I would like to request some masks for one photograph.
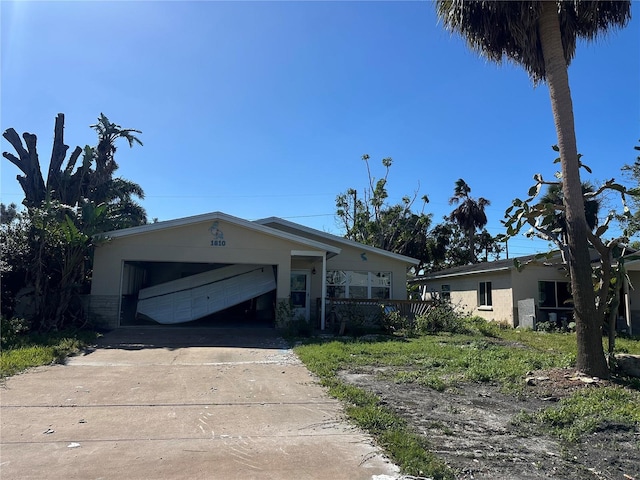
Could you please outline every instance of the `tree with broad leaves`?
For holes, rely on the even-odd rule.
[[[584,201],[585,217],[589,230],[593,231],[598,225],[598,217],[601,203],[600,199],[591,199]],[[541,197],[540,202],[544,204],[549,203],[561,206],[563,203],[563,195],[561,182],[549,184],[545,194]],[[564,212],[559,212],[557,219],[557,227],[566,241],[566,221]],[[588,182],[583,182],[582,187],[583,196],[594,192],[594,188],[592,184]]]
[[[146,223],[146,211],[137,203],[136,198],[144,199],[144,192],[140,185],[122,178],[113,178],[118,166],[114,157],[117,139],[125,139],[130,146],[143,143],[133,134],[142,132],[134,129],[125,129],[113,123],[102,113],[98,119],[98,123],[91,126],[98,134],[98,142],[96,147],[76,147],[65,163],[66,154],[69,148],[64,142],[64,114],[59,113],[55,121],[53,146],[46,183],[42,175],[37,149],[37,136],[26,132],[22,135],[24,146],[17,132],[11,127],[2,134],[16,151],[17,156],[9,152],[3,152],[3,156],[20,169],[24,175],[18,175],[17,179],[23,189],[25,196],[23,203],[28,208],[41,206],[45,201],[56,202],[73,207],[77,207],[89,202],[96,206],[105,203],[109,211],[104,217],[103,230],[129,227]]]
[[[630,18],[631,1],[492,1],[436,0],[437,13],[447,29],[460,33],[471,48],[487,58],[498,63],[506,58],[524,67],[535,84],[546,81],[549,90],[562,167],[562,183],[567,229],[569,265],[575,308],[574,313],[577,335],[577,368],[589,375],[609,377],[601,339],[602,333],[596,312],[595,298],[592,286],[587,224],[585,217],[579,169],[581,165],[578,155],[571,94],[569,88],[568,67],[575,54],[578,39],[591,40],[614,28],[625,26]]]
[[[640,232],[640,156],[639,154],[633,164],[625,164],[622,169],[624,174],[629,178],[632,183],[632,187],[628,190],[631,196],[631,202],[630,202],[634,209],[633,214],[628,218],[620,217],[619,219],[624,222],[630,236],[632,236]],[[640,146],[637,145],[633,148],[638,152],[640,152]]]
[[[0,224],[4,225],[9,224],[17,217],[18,213],[17,209],[17,205],[14,203],[9,204],[8,206],[3,203],[0,203]]]
[[[428,254],[428,231],[431,221],[431,215],[423,212],[428,200],[426,195],[422,197],[423,204],[420,212],[413,212],[413,205],[419,193],[414,192],[413,196],[404,196],[399,204],[389,205],[386,201],[388,197],[387,184],[389,171],[393,161],[390,157],[382,160],[382,164],[385,168],[385,176],[379,179],[373,178],[369,164],[369,154],[361,156],[366,165],[368,176],[368,187],[361,191],[359,198],[357,189],[351,188],[336,197],[336,216],[345,232],[346,238],[396,253],[420,259],[421,263],[415,269],[417,273],[425,265]]]
[[[16,131],[10,127],[3,135],[14,148],[17,155],[3,151],[3,155],[23,172],[17,178],[25,194],[24,203],[26,210],[16,215],[15,206],[2,207],[0,229],[5,257],[11,260],[0,262],[0,271],[5,281],[2,286],[2,314],[23,316],[34,330],[54,330],[82,320],[79,294],[85,293],[90,279],[92,248],[99,233],[146,223],[146,211],[135,199],[144,197],[144,192],[138,184],[122,178],[113,178],[118,166],[114,158],[117,139],[124,139],[131,145],[143,143],[133,134],[141,132],[131,129],[123,129],[101,114],[96,125],[92,125],[98,135],[97,147],[76,148],[67,160],[66,154],[69,147],[64,144],[64,114],[59,114],[56,118],[52,153],[46,183],[42,175],[37,150],[37,137],[29,133],[23,133],[24,146]]]
[[[640,258],[639,256],[628,254],[629,235],[625,228],[620,235],[613,238],[605,238],[612,220],[621,218],[630,219],[632,215],[627,205],[627,199],[631,191],[611,178],[596,188],[588,182],[583,185],[583,202],[586,216],[590,221],[587,238],[590,248],[598,254],[590,264],[592,285],[595,298],[595,317],[596,327],[601,330],[608,325],[609,348],[608,353],[613,356],[615,341],[615,332],[621,289],[627,276],[624,262]],[[570,255],[569,238],[566,231],[565,217],[567,208],[558,192],[562,192],[562,175],[558,172],[554,181],[546,181],[541,174],[534,175],[535,184],[528,191],[529,197],[524,200],[516,198],[505,213],[506,238],[514,237],[520,233],[524,227],[530,227],[527,236],[535,236],[554,243],[558,248],[564,264],[570,268]],[[614,193],[620,197],[622,204],[622,215],[610,210],[601,224],[597,217],[602,196],[606,193]],[[522,265],[517,259],[513,261],[518,269],[524,268],[527,263],[536,262],[553,255],[554,251],[536,255],[528,262]],[[548,188],[546,195],[540,195],[544,186]],[[575,302],[574,288],[572,283],[572,294]]]
[[[427,249],[428,253],[424,267],[424,272],[435,272],[450,268],[472,264],[476,261],[486,262],[499,259],[503,249],[500,244],[499,238],[491,235],[485,229],[474,235],[474,242],[473,251],[479,254],[473,257],[469,248],[467,233],[456,223],[452,221],[448,217],[444,217],[442,222],[438,224],[428,232]],[[481,253],[482,257],[478,258]]]

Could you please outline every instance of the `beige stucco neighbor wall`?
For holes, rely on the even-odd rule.
[[[513,300],[510,286],[509,271],[497,272],[446,278],[432,280],[426,283],[428,291],[442,292],[442,285],[449,285],[451,302],[466,314],[479,316],[489,321],[503,322],[513,326]],[[479,282],[491,282],[492,294],[492,306],[479,306]]]
[[[552,281],[567,282],[570,280],[565,270],[556,266],[548,266],[531,264],[526,266],[523,270],[519,272],[515,269],[511,270],[511,274],[514,304],[514,317],[517,323],[518,318],[517,305],[518,301],[530,298],[534,299],[536,307],[536,317],[538,322],[547,320],[547,314],[548,310],[539,310],[538,285],[538,281]]]
[[[489,321],[505,322],[513,326],[513,318],[512,299],[508,272],[496,272],[496,273],[480,275],[472,275],[458,279],[443,279],[442,283],[448,283],[451,288],[451,300],[454,305],[459,305],[466,313],[479,316]],[[492,306],[480,306],[478,298],[479,282],[491,282],[492,294]]]
[[[529,265],[519,272],[514,268],[501,271],[461,275],[463,276],[437,279],[427,282],[428,291],[442,292],[442,285],[450,285],[452,303],[459,305],[467,313],[480,316],[488,320],[508,323],[513,326],[517,326],[518,318],[517,301],[532,298],[538,304],[538,281],[568,281],[564,271],[556,267],[537,265]],[[478,306],[478,294],[479,282],[485,282],[492,281],[492,296],[493,304],[491,308],[482,307]],[[637,298],[637,304],[640,312],[640,293]]]

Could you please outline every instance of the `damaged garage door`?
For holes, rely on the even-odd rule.
[[[141,289],[138,294],[137,313],[160,324],[177,324],[197,320],[272,291],[276,288],[276,280],[273,267],[256,265],[231,265]]]

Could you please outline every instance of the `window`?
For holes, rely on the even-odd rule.
[[[573,308],[572,297],[570,287],[570,282],[554,281],[538,281],[539,301],[539,307],[544,308]]]
[[[450,285],[446,284],[442,284],[444,285],[441,285],[441,299],[444,301],[450,302],[451,300],[451,292]]]
[[[347,298],[347,293],[346,289],[347,281],[347,272],[342,271],[333,270],[335,271],[327,271],[326,281],[327,289],[327,296],[331,298]]]
[[[349,272],[347,276],[347,281],[349,289],[349,298],[365,299],[369,298],[369,292],[368,294],[369,284],[368,272]]]
[[[380,299],[390,299],[391,283],[391,272],[376,272],[369,274],[370,290],[369,298]]]
[[[391,272],[373,272],[351,271],[329,270],[326,277],[327,296],[331,298],[377,299],[389,299],[391,288]]]
[[[491,282],[479,282],[478,299],[478,306],[492,306],[492,289]]]

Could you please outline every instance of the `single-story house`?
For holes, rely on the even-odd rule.
[[[204,322],[213,316],[231,312],[238,320],[247,316],[274,326],[279,308],[284,308],[293,318],[306,320],[323,329],[327,315],[326,298],[406,300],[407,296],[407,272],[418,260],[366,245],[278,218],[249,221],[219,212],[214,212],[104,233],[96,237],[91,291],[88,308],[91,321],[112,328],[121,326],[147,324],[172,324],[197,321]]]
[[[513,326],[534,327],[537,322],[556,322],[561,325],[572,321],[572,310],[569,273],[558,254],[548,259],[534,261],[534,256],[529,256],[456,267],[414,278],[411,282],[420,285],[423,300],[435,297],[448,300],[470,315],[476,315],[491,321],[501,322]],[[626,266],[630,281],[623,286],[619,311],[617,328],[632,333],[640,333],[640,289],[634,290],[633,285],[640,285],[640,261],[628,261]],[[522,269],[517,269],[515,259],[521,264],[528,264]]]

